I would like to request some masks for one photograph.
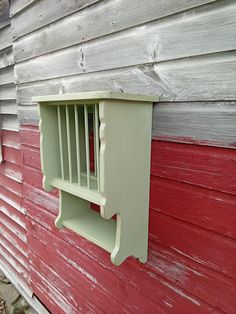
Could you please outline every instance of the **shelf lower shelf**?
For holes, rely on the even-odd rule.
[[[56,178],[52,180],[51,180],[50,184],[54,187],[71,194],[84,199],[92,203],[99,205],[103,205],[103,198],[100,193],[99,193],[95,190],[90,190],[86,188],[88,187],[81,186],[76,183],[70,183],[69,180],[63,180],[60,178]]]
[[[108,220],[102,218],[99,213],[92,210],[86,210],[71,218],[67,219],[62,222],[62,225],[71,230],[77,233],[87,239],[106,250],[112,252],[114,248],[115,244],[116,228],[116,221],[112,219]]]

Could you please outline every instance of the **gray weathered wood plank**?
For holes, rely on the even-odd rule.
[[[13,34],[13,38],[17,38],[51,23],[57,20],[82,9],[92,4],[104,0],[69,0],[71,1],[63,0],[43,0],[39,1],[35,1],[32,5],[27,7],[22,14],[18,14],[13,17],[11,22],[12,26]]]
[[[20,61],[54,51],[100,37],[138,25],[162,18],[205,3],[214,2],[212,1],[177,1],[169,0],[164,2],[159,0],[150,0],[146,1],[140,0],[120,0],[118,1],[108,1],[91,9],[79,12],[30,34],[15,42],[14,47],[16,60]],[[162,54],[166,60],[165,52],[169,52],[170,47],[174,41],[178,43],[180,41],[175,39],[175,34],[181,33],[186,36],[182,39],[195,43],[198,39],[206,42],[206,37],[209,32],[214,32],[214,36],[218,35],[216,39],[213,38],[212,46],[218,44],[221,48],[213,48],[215,49],[227,50],[227,44],[224,49],[224,42],[216,40],[222,35],[215,32],[215,28],[218,26],[222,33],[227,22],[228,29],[224,32],[230,31],[229,19],[234,21],[236,8],[220,4],[216,4],[208,7],[204,6],[194,12],[184,13],[177,17],[164,22],[166,19],[160,22],[158,21],[152,25],[146,25],[142,31],[139,29],[134,29],[134,35],[131,34],[131,41],[136,40],[138,47],[145,38],[144,47],[146,43],[154,49],[158,46],[163,46],[162,41],[166,44],[171,40]],[[122,41],[119,47],[120,50],[123,45],[126,49],[128,39],[121,34],[121,39],[117,36],[117,42]],[[216,11],[218,7],[222,8],[223,18],[219,12],[214,12],[209,16],[205,14],[209,9]],[[195,49],[202,45],[194,45]],[[197,37],[191,36],[191,31]],[[201,15],[196,19],[195,15]],[[189,17],[194,17],[189,21]],[[165,22],[167,25],[161,25]],[[199,25],[199,31],[196,30]],[[160,36],[162,37],[159,41]]]
[[[137,65],[158,62],[175,59],[236,49],[236,40],[232,40],[232,34],[236,33],[236,2],[232,5],[224,6],[208,12],[204,11],[192,18],[188,16],[183,17],[172,20],[171,24],[164,24],[153,23],[149,25],[143,26],[110,36],[83,44],[71,47],[57,52],[48,54],[22,63],[17,66],[18,83],[23,83],[33,81],[92,72]],[[14,52],[17,59],[17,50],[14,43]]]
[[[0,50],[2,50],[8,47],[12,46],[12,39],[10,25],[7,25],[7,26],[1,29],[0,30]]]
[[[0,51],[0,69],[3,68],[7,67],[13,64],[14,62],[12,50],[12,48],[10,47],[6,49]]]
[[[187,60],[179,60],[157,64],[143,65],[136,67],[113,70],[100,73],[85,74],[42,82],[35,82],[35,84],[26,84],[18,89],[19,101],[23,103],[31,102],[29,95],[36,95],[51,94],[63,92],[73,92],[97,90],[110,90],[149,94],[159,95],[161,100],[170,101],[181,101],[232,100],[236,100],[236,78],[235,74],[236,68],[236,55],[233,53],[226,53],[214,56],[200,57]],[[21,65],[16,65],[16,72],[19,73],[18,67]],[[25,68],[24,66],[20,72],[22,75]],[[27,76],[25,76],[23,81],[27,80]],[[28,68],[27,74],[31,75]],[[63,63],[62,66],[68,66]]]
[[[36,105],[29,105],[25,106],[18,106],[18,116],[20,124],[37,125],[39,121],[38,109]]]
[[[6,85],[0,86],[0,100],[15,100],[16,98],[16,86],[13,84],[10,84]]]
[[[8,19],[3,19],[5,20],[1,20],[0,23],[0,31],[3,27],[4,28],[9,25],[10,25],[10,20]]]
[[[17,112],[17,104],[15,100],[7,100],[3,101],[0,101],[0,114],[15,114],[16,116]]]
[[[19,129],[19,123],[17,115],[2,115],[2,122],[1,120],[2,125],[2,129],[9,130],[18,131]]]
[[[14,68],[13,66],[10,66],[0,69],[0,85],[12,83],[14,82]]]
[[[170,141],[190,143],[199,142],[203,144],[220,146],[225,147],[231,147],[236,148],[236,102],[208,102],[178,103],[172,102],[174,103],[159,103],[154,106],[153,117],[153,122],[152,133],[154,138]]]
[[[172,103],[156,103],[154,106],[152,128],[152,137],[160,140],[187,143],[194,143],[212,146],[218,146],[223,147],[236,148],[236,102],[198,102],[188,103],[190,102],[180,103],[174,102]],[[38,111],[36,105],[27,105],[18,107],[20,123],[34,124],[38,124]]]
[[[10,15],[13,16],[21,11],[25,9],[34,2],[40,0],[11,0]]]

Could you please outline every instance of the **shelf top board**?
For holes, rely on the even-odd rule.
[[[158,96],[154,96],[139,94],[132,94],[119,92],[105,91],[97,91],[93,92],[84,92],[78,93],[64,94],[52,95],[38,96],[32,97],[32,101],[35,102],[42,103],[46,102],[65,101],[71,101],[82,102],[87,100],[92,101],[90,100],[96,101],[109,99],[118,100],[134,101],[149,102],[156,102],[160,99],[159,98]]]

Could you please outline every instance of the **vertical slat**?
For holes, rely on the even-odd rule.
[[[71,146],[70,129],[70,122],[69,111],[69,107],[70,106],[66,105],[66,121],[67,137],[68,153],[69,172],[69,179],[71,184],[72,182],[72,168],[71,151]]]
[[[79,136],[79,122],[78,109],[78,105],[74,105],[75,119],[75,126],[76,144],[76,152],[77,168],[78,184],[81,185],[81,174],[80,157],[80,153]]]
[[[96,150],[97,149],[96,146],[96,135],[95,120],[95,115],[96,105],[94,105],[93,108],[93,133],[94,149],[94,175],[97,176],[97,165]]]
[[[94,127],[95,131],[95,140],[94,138],[96,148],[95,151],[96,166],[97,176],[97,183],[98,191],[100,191],[100,167],[99,148],[99,117],[98,110],[98,106],[96,103],[95,108],[95,123]]]
[[[85,137],[86,155],[86,163],[87,181],[87,186],[89,190],[90,188],[90,162],[89,145],[89,138],[88,121],[88,110],[87,105],[84,105],[84,112],[85,130]]]
[[[65,177],[65,173],[63,157],[63,151],[62,134],[61,117],[61,106],[57,105],[58,122],[58,126],[59,142],[60,158],[61,168],[61,172],[62,178],[64,181]]]

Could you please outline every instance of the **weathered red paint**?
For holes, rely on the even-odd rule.
[[[0,197],[2,209],[0,225],[0,257],[3,262],[16,269],[17,275],[30,285],[38,298],[54,313],[114,313],[235,313],[236,303],[236,222],[234,213],[236,206],[236,157],[234,150],[213,147],[165,142],[153,140],[152,147],[152,157],[150,205],[150,234],[148,263],[143,265],[131,258],[118,268],[111,264],[108,253],[67,229],[59,230],[53,224],[58,211],[58,191],[47,193],[42,189],[42,177],[39,153],[39,133],[36,127],[27,126],[22,128],[20,134],[16,132],[3,132],[5,164],[0,166],[0,179],[2,183],[0,190]]]

